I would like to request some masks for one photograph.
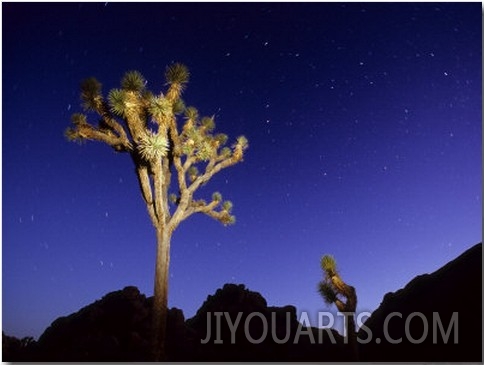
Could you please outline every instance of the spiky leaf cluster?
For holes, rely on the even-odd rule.
[[[79,113],[74,113],[71,117],[71,121],[74,127],[68,127],[65,132],[65,137],[70,141],[80,143],[84,142],[84,139],[81,132],[80,131],[80,127],[81,127],[88,124],[86,115]]]
[[[235,224],[236,220],[236,217],[233,215],[228,214],[224,214],[222,218],[220,221],[223,225],[228,226],[226,225],[231,225]]]
[[[337,273],[336,264],[336,262],[333,256],[329,255],[324,255],[321,259],[321,268],[330,276],[332,276]]]
[[[126,73],[125,74],[122,79],[121,82],[122,89],[126,91],[130,91],[140,93],[145,90],[146,81],[142,74],[140,72],[136,71],[130,71]]]
[[[162,124],[172,117],[174,113],[174,104],[162,95],[158,96],[151,96],[149,99],[148,110],[154,121],[158,123],[158,124]]]
[[[188,121],[194,121],[198,120],[199,116],[198,111],[195,107],[191,106],[190,106],[185,109],[185,119]]]
[[[120,89],[113,89],[109,92],[108,96],[108,100],[111,111],[116,115],[120,116],[124,116],[125,115],[126,107],[125,103],[126,95],[124,91]]]
[[[84,138],[82,138],[79,134],[78,130],[74,128],[69,127],[65,130],[64,134],[68,141],[76,142],[80,144],[81,144],[84,142]]]
[[[184,112],[184,111],[186,107],[184,102],[180,97],[173,102],[172,103],[172,110],[173,114],[178,115]]]
[[[74,113],[71,117],[71,119],[72,123],[76,126],[87,124],[87,118],[85,114],[79,113]]]
[[[187,67],[185,65],[178,63],[174,63],[174,64],[167,66],[165,73],[165,78],[168,84],[172,85],[175,84],[179,84],[185,86],[189,81],[190,74]]]
[[[215,192],[214,194],[213,192],[212,199],[212,200],[218,202],[222,201],[222,196],[219,192]]]
[[[176,63],[167,67],[165,73],[165,78],[167,83],[170,87],[166,97],[171,101],[174,102],[179,99],[189,80],[190,74],[186,66],[180,63]]]
[[[325,281],[321,281],[318,285],[318,291],[321,296],[322,296],[324,301],[329,305],[334,303],[337,299],[337,295],[333,288],[333,287],[329,282]]]
[[[199,177],[200,173],[197,167],[195,166],[191,166],[188,170],[188,175],[190,182],[193,182]]]
[[[101,96],[102,85],[95,77],[91,77],[86,79],[81,82],[81,99],[83,103],[83,108],[87,111],[98,111],[102,103],[102,94]]]
[[[236,160],[241,160],[243,156],[244,151],[248,148],[248,141],[246,137],[244,136],[239,136],[236,143],[234,144],[233,149],[233,155],[238,159]]]
[[[234,150],[225,146],[228,140],[228,136],[222,133],[217,134],[213,134],[215,127],[215,122],[214,117],[204,117],[200,119],[198,112],[194,107],[189,107],[185,109],[185,122],[181,136],[181,153],[188,156],[194,156],[198,162],[203,161],[207,161],[218,155],[222,159],[226,159],[231,157],[233,152],[241,158],[248,145],[246,137],[239,137],[236,143],[233,147]]]
[[[140,139],[138,146],[138,150],[142,158],[148,161],[158,160],[167,155],[169,148],[169,143],[166,137],[160,134],[149,131],[146,136]]]
[[[173,193],[171,193],[168,198],[170,203],[175,204],[177,204],[179,201],[179,196]]]
[[[236,219],[234,215],[232,215],[233,204],[230,200],[225,200],[221,205],[221,218],[219,219],[224,225],[235,224]],[[215,193],[213,198],[220,198],[219,202],[220,201],[222,201],[222,197],[219,193]],[[220,196],[216,195],[219,194]]]
[[[233,203],[230,201],[224,201],[224,203],[222,205],[224,211],[227,211],[227,213],[231,213],[233,207]]]
[[[321,258],[320,265],[324,273],[324,279],[318,283],[318,291],[324,300],[328,304],[332,304],[338,299],[337,296],[338,291],[335,287],[331,279],[333,276],[337,274],[336,267],[336,261],[332,255],[325,255]]]
[[[227,140],[227,136],[220,134],[214,136],[211,132],[214,130],[215,126],[214,117],[205,117],[200,120],[198,118],[198,113],[194,107],[188,107],[185,113],[186,120],[181,137],[182,144],[181,149],[182,154],[189,156],[195,156],[198,161],[207,161],[214,156],[215,156],[219,148],[225,144]]]
[[[233,202],[226,200],[221,205],[221,206],[218,219],[222,224],[227,225],[235,224],[236,219],[234,215],[232,215]],[[220,202],[222,199],[220,195],[220,197]]]
[[[146,102],[141,94],[137,92],[123,89],[112,89],[108,95],[108,101],[111,112],[118,116],[123,117],[128,117],[144,118],[144,112],[143,107]]]

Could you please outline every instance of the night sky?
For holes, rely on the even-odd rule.
[[[202,191],[208,197],[217,190],[233,202],[237,224],[226,227],[202,214],[184,221],[172,237],[169,306],[183,309],[186,318],[192,317],[208,295],[227,283],[241,283],[265,296],[269,305],[293,305],[313,316],[329,309],[317,292],[317,283],[323,276],[318,262],[323,254],[335,255],[343,280],[357,288],[359,311],[375,311],[386,292],[398,290],[416,275],[432,272],[481,240],[481,95],[481,3],[210,3],[150,3],[138,4],[116,3],[48,4],[2,3],[3,98],[2,117],[2,224],[3,330],[9,335],[38,337],[55,318],[69,314],[115,290],[133,284],[149,297],[154,292],[155,236],[138,185],[130,157],[95,141],[79,146],[63,137],[72,113],[80,112],[79,83],[92,75],[102,82],[104,93],[118,86],[125,71],[139,70],[148,81],[147,87],[156,92],[163,90],[165,65],[181,61],[191,70],[191,79],[184,96],[187,105],[196,106],[202,115],[216,115],[217,131],[228,134],[232,141],[243,133],[250,144],[243,162],[219,173]]]

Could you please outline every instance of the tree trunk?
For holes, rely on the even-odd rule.
[[[352,361],[359,362],[359,349],[357,341],[357,336],[355,322],[355,316],[357,301],[356,291],[354,287],[346,284],[337,274],[330,277],[334,286],[340,294],[346,298],[346,302],[343,303],[342,301],[338,300],[335,303],[339,311],[348,314],[346,319],[347,325],[347,335],[349,346],[351,350],[352,354]]]
[[[170,252],[170,247],[171,235],[168,230],[157,227],[157,250],[155,276],[152,329],[153,333],[152,355],[154,361],[162,361],[166,360],[165,344],[168,308],[167,306]]]
[[[348,330],[347,334],[349,342],[349,345],[352,352],[352,357],[353,357],[352,361],[357,362],[359,361],[359,349],[357,340],[357,336],[355,324],[355,313],[353,312],[352,314],[348,316],[347,321],[348,319]]]

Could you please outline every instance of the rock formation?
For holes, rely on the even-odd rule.
[[[365,323],[372,335],[371,341],[363,345],[368,339],[367,331],[359,330],[360,354],[360,361],[376,361],[461,362],[465,361],[482,362],[482,243],[474,246],[452,261],[433,273],[418,276],[397,292],[386,294],[380,306]],[[401,318],[394,314],[390,317],[392,313],[401,313]],[[392,343],[401,339],[401,343],[396,344]],[[385,319],[387,324],[385,333]]]
[[[412,361],[481,362],[482,336],[482,244],[478,244],[434,273],[418,276],[399,291],[385,295],[382,304],[365,323],[365,328],[358,331],[360,361]],[[166,348],[169,361],[351,361],[351,352],[343,338],[335,330],[302,327],[297,319],[295,306],[270,307],[261,294],[246,289],[244,285],[226,284],[213,295],[209,295],[193,318],[185,320],[182,310],[175,308],[170,309],[168,315]],[[149,361],[152,298],[147,298],[135,287],[130,286],[106,295],[101,299],[68,316],[56,319],[36,341],[28,337],[21,340],[3,334],[3,361],[115,361]],[[401,313],[401,318],[395,315],[388,320],[385,329],[385,320],[393,312]],[[436,332],[437,343],[433,344],[433,332]],[[426,337],[425,332],[424,318],[428,325]],[[390,343],[402,339],[400,344]],[[408,329],[406,334],[405,322],[408,322]],[[434,313],[438,313],[438,324]],[[371,341],[367,340],[371,330]]]

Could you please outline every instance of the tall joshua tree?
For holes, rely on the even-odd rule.
[[[328,304],[335,304],[339,312],[344,313],[347,326],[347,335],[348,341],[353,353],[354,360],[358,361],[358,349],[354,315],[356,310],[357,301],[357,297],[355,288],[345,283],[341,278],[336,267],[336,262],[333,256],[329,255],[326,255],[321,258],[321,266],[324,276],[323,280],[318,283],[318,290],[324,300]]]
[[[106,99],[102,96],[101,83],[94,78],[88,78],[81,83],[81,96],[84,110],[100,117],[98,124],[94,125],[87,121],[87,115],[78,113],[72,115],[72,126],[66,130],[66,137],[72,141],[94,140],[106,143],[117,152],[129,154],[134,164],[142,195],[151,221],[156,231],[157,246],[155,273],[153,315],[153,360],[166,359],[164,349],[167,315],[168,279],[171,237],[174,231],[183,220],[196,213],[203,213],[226,225],[235,223],[231,201],[223,201],[221,193],[215,192],[209,200],[196,199],[195,194],[200,187],[205,184],[218,172],[241,161],[248,146],[247,139],[241,135],[231,147],[225,146],[228,138],[225,134],[214,134],[214,117],[200,117],[195,107],[185,107],[181,95],[189,80],[189,72],[185,65],[176,63],[166,68],[165,76],[167,88],[166,93],[155,94],[146,89],[146,81],[138,71],[127,72],[121,80],[121,88],[111,90]],[[172,174],[176,176],[175,186],[171,188]]]

